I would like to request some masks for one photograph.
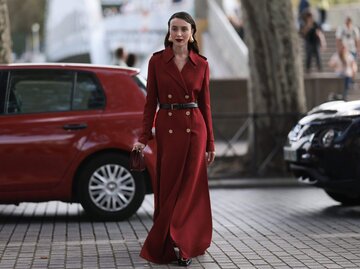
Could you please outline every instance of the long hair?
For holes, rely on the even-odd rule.
[[[168,31],[165,38],[164,42],[164,46],[167,47],[172,46],[172,42],[171,42],[168,40],[170,35],[170,23],[172,19],[176,18],[181,19],[185,21],[190,24],[191,24],[192,35],[194,40],[193,42],[188,42],[188,48],[189,50],[193,50],[194,52],[199,53],[199,49],[197,41],[195,35],[197,29],[196,28],[196,24],[194,20],[191,16],[191,15],[185,12],[177,12],[172,15],[168,21]]]

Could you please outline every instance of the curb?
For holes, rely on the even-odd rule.
[[[301,184],[294,178],[236,178],[232,179],[209,179],[209,187],[212,188],[247,188],[268,187],[303,187],[306,185]]]

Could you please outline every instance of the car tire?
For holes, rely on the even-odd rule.
[[[326,190],[325,191],[330,197],[336,201],[341,203],[344,205],[360,205],[360,196],[350,196],[342,193],[338,193]]]
[[[87,163],[82,169],[80,173],[77,189],[77,193],[79,200],[85,211],[89,215],[93,218],[100,220],[125,220],[134,214],[142,204],[145,194],[145,184],[143,174],[138,172],[131,173],[129,167],[129,157],[119,154],[109,153],[98,156]]]

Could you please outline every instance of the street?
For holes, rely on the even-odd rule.
[[[329,198],[321,189],[293,186],[281,186],[251,188],[211,189],[211,195],[213,215],[213,242],[205,255],[194,259],[190,268],[204,268],[208,269],[225,268],[360,268],[360,207],[343,207]],[[0,205],[0,268],[87,268],[179,268],[176,264],[159,266],[145,261],[139,257],[140,248],[152,223],[152,196],[148,195],[138,213],[126,222],[89,222],[80,205],[57,202],[41,203],[23,203],[18,206],[10,205]]]

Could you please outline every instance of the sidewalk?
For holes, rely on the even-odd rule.
[[[213,217],[213,238],[211,246],[204,255],[193,259],[193,263],[189,268],[217,269],[222,268],[260,269],[305,268],[360,268],[360,224],[359,220],[360,209],[356,207],[341,207],[318,188],[274,187],[267,187],[222,189],[218,188],[210,188]],[[8,205],[0,205],[0,269],[14,268],[21,269],[55,269],[65,268],[72,269],[119,268],[123,269],[138,268],[179,268],[176,264],[160,265],[149,263],[139,257],[141,247],[152,224],[153,197],[149,194],[136,215],[125,222],[90,222],[78,204],[68,204],[59,202],[39,203],[23,203],[18,206]]]

